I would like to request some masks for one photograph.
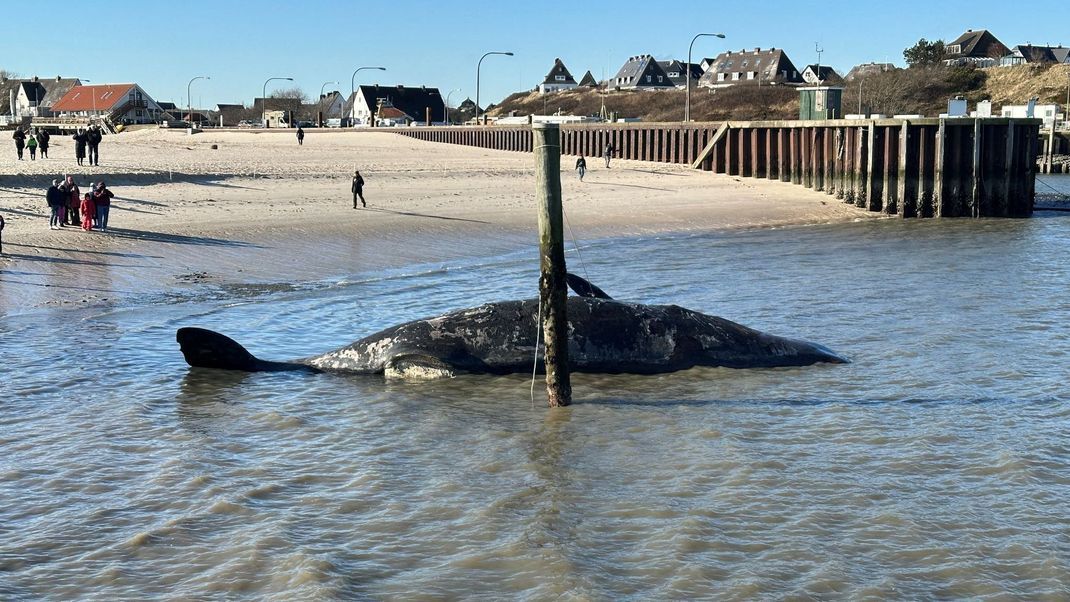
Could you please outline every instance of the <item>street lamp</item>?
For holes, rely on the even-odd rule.
[[[483,59],[490,55],[497,55],[514,56],[514,52],[501,52],[493,51],[486,53],[482,56],[477,64],[477,81],[476,90],[477,94],[475,112],[475,116],[476,124],[479,125],[479,113],[480,109],[479,105],[480,99],[480,70]]]
[[[691,105],[691,75],[692,53],[694,42],[700,37],[715,37],[725,39],[724,33],[699,33],[694,36],[689,46],[688,56],[686,68],[686,90],[685,113],[685,122],[691,122],[691,116],[690,107]]]
[[[447,95],[446,101],[445,112],[445,119],[446,125],[449,125],[449,120],[448,111],[450,106],[449,104],[449,100],[452,94],[452,93],[461,91],[461,89],[451,89]]]
[[[191,93],[191,86],[193,82],[199,79],[210,79],[210,76],[198,76],[193,78],[188,82],[187,89],[187,98],[189,115],[189,121],[192,132],[192,116]]]
[[[266,108],[266,103],[267,99],[266,94],[266,89],[267,85],[270,81],[277,80],[282,80],[293,81],[293,77],[273,77],[267,79],[264,83],[263,88],[262,105],[262,123],[264,127],[267,127]]]
[[[324,82],[321,86],[321,91],[319,99],[320,114],[319,125],[321,127],[323,127],[323,112],[324,90],[327,85],[337,85],[340,83],[336,81],[331,81],[329,82]]]

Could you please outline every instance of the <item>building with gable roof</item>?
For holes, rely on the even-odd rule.
[[[980,67],[994,66],[1002,58],[1009,54],[1010,50],[992,34],[987,30],[968,30],[953,42],[945,45],[945,58],[943,62],[948,65],[974,65]]]
[[[544,94],[566,90],[575,89],[578,85],[576,81],[563,63],[560,58],[555,58],[555,62],[552,68],[538,88],[539,94]]]
[[[53,113],[65,117],[109,117],[113,123],[131,123],[142,124],[158,122],[165,112],[138,84],[105,84],[103,85],[77,85],[70,88],[52,107]]]
[[[678,89],[685,89],[687,86],[688,71],[690,71],[690,77],[693,84],[697,83],[703,73],[701,66],[698,64],[692,63],[689,70],[682,61],[674,60],[660,61],[658,63],[669,78]]]
[[[445,104],[438,89],[424,86],[417,87],[366,85],[361,85],[353,93],[346,102],[343,108],[343,113],[348,119],[350,125],[369,125],[373,115],[377,114],[380,107],[388,107],[393,108],[410,117],[413,122],[424,123],[429,110],[431,123],[445,123]],[[396,115],[395,123],[402,119],[401,115]]]
[[[782,49],[772,48],[765,50],[756,47],[753,51],[723,52],[713,62],[699,80],[699,87],[715,88],[738,84],[756,80],[757,83],[780,84],[802,84],[803,80],[800,73]]]
[[[1001,58],[999,62],[999,66],[1012,66],[1022,64],[1065,64],[1070,63],[1070,48],[1045,46],[1027,45],[1016,45],[1007,55]]]
[[[891,63],[878,63],[872,62],[863,64],[857,65],[848,72],[845,78],[848,82],[860,77],[874,75],[885,72],[892,71],[898,69]]]
[[[801,74],[802,79],[805,83],[813,85],[824,84],[837,84],[843,82],[843,77],[830,66],[812,64],[806,66]]]
[[[12,114],[17,117],[49,117],[54,115],[52,107],[70,88],[80,83],[79,79],[69,78],[58,77],[44,80],[37,77],[29,79],[6,79],[0,82],[0,92],[3,96],[0,109],[0,114]]]
[[[579,87],[583,87],[598,88],[599,84],[592,74],[590,70],[588,70],[581,79],[579,83]]]
[[[676,88],[674,84],[656,60],[650,55],[638,55],[629,58],[620,69],[611,81],[611,85],[621,89],[655,89]]]

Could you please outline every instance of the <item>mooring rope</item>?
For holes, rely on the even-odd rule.
[[[1070,195],[1063,193],[1043,180],[1037,179],[1036,181],[1052,189],[1058,196],[1062,197],[1062,200],[1070,200]]]

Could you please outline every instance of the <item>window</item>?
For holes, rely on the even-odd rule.
[[[661,75],[657,76],[658,80],[659,83],[663,83],[663,76],[659,76]]]
[[[562,82],[566,81],[566,77],[563,75],[559,75],[555,76],[555,78],[556,81]]]
[[[721,82],[725,80],[725,74],[723,73],[718,73],[717,76],[717,81]]]
[[[735,81],[739,80],[740,78],[740,74],[739,72],[736,72],[732,73],[732,80]]]
[[[677,72],[669,72],[667,75],[670,77],[679,77],[681,73]]]
[[[961,45],[957,44],[953,44],[948,46],[947,46],[946,50],[947,54],[951,54],[953,55],[961,53]]]
[[[646,77],[646,81],[647,83],[651,83],[652,81],[652,76],[648,75]]]

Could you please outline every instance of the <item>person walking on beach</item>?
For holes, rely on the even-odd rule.
[[[88,136],[83,129],[79,128],[76,134],[71,137],[77,145],[75,146],[77,163],[80,167],[82,165],[86,155],[86,147],[88,143]]]
[[[3,253],[2,246],[2,232],[4,228],[5,224],[5,223],[4,219],[2,215],[0,215],[0,255],[4,254]]]
[[[107,189],[104,181],[100,181],[96,186],[92,196],[93,201],[96,209],[97,221],[97,225],[102,232],[107,232],[108,223],[108,219],[110,211],[110,201],[115,195]]]
[[[603,154],[606,168],[610,168],[610,162],[613,155],[615,149],[612,142],[607,142]]]
[[[31,161],[34,161],[36,158],[36,153],[38,145],[38,142],[35,136],[32,133],[28,138],[26,144],[27,148],[29,151]]]
[[[587,168],[585,157],[581,156],[577,159],[575,168],[578,173],[580,182],[582,182]]]
[[[93,126],[87,134],[87,138],[89,154],[88,153],[89,163],[92,166],[99,166],[99,147],[102,137],[101,128],[98,126]]]
[[[23,150],[25,146],[26,135],[21,128],[16,128],[16,129],[12,136],[13,140],[14,140],[17,153],[18,160],[23,160]]]
[[[63,208],[66,204],[66,200],[59,188],[60,180],[55,179],[47,190],[46,195],[46,200],[50,210],[50,229],[55,230],[61,228],[63,221]]]
[[[81,201],[81,205],[82,221],[81,226],[83,230],[87,232],[92,231],[95,212],[95,205],[90,194],[91,193],[85,193],[84,197]]]
[[[48,152],[50,137],[48,130],[39,130],[37,137],[38,138],[39,148],[42,159],[48,158]]]
[[[363,196],[362,192],[364,181],[358,169],[356,170],[352,182],[351,188],[353,195],[353,208],[357,209],[357,203],[358,199],[363,207],[366,207],[366,203]]]
[[[296,134],[299,145],[303,145],[303,140],[305,136],[304,130],[299,125],[296,131]]]

